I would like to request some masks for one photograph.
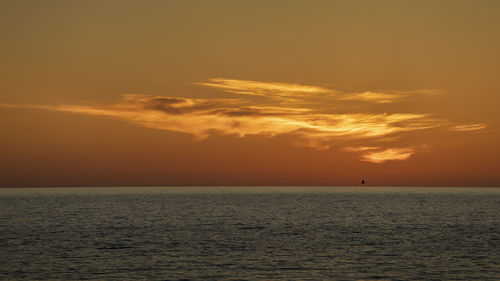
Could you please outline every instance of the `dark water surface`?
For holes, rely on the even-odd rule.
[[[303,280],[500,280],[500,188],[439,188],[271,187],[159,187],[153,188],[72,188],[0,189],[0,280],[44,279],[55,280],[180,280],[254,280],[258,279]]]

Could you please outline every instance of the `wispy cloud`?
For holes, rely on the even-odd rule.
[[[380,149],[380,147],[376,146],[346,146],[348,147],[344,147],[343,150],[349,152],[360,152],[364,151]]]
[[[434,96],[442,94],[439,90],[416,90],[414,91],[368,91],[360,93],[343,93],[337,96],[337,100],[343,100],[360,101],[376,103],[392,103],[402,99],[418,96]]]
[[[444,126],[447,122],[434,118],[430,113],[386,113],[348,112],[344,109],[341,113],[334,110],[324,110],[324,104],[329,104],[344,100],[373,103],[376,110],[377,104],[389,102],[414,94],[409,92],[385,93],[369,91],[359,94],[346,94],[325,87],[283,83],[275,83],[217,78],[210,81],[196,84],[215,88],[236,94],[236,98],[192,98],[165,96],[139,95],[124,95],[122,99],[114,104],[100,105],[28,105],[0,104],[0,107],[29,108],[57,111],[113,118],[148,128],[186,133],[198,139],[206,138],[215,132],[243,137],[249,135],[275,136],[285,134],[295,136],[294,144],[311,146],[321,150],[327,149],[333,144],[343,143],[344,151],[361,154],[361,160],[376,163],[381,163],[391,160],[407,160],[415,151],[411,148],[389,148],[396,139],[404,133],[424,130]],[[481,124],[454,126],[451,130],[462,131],[480,130],[487,125]],[[259,102],[254,100],[251,95],[264,96],[269,101]],[[354,140],[358,145],[352,146],[344,144]]]
[[[361,161],[376,163],[383,163],[387,161],[394,160],[407,160],[415,152],[413,148],[389,148],[384,150],[372,152],[368,152],[362,155]]]
[[[487,127],[487,125],[485,124],[479,123],[481,124],[474,124],[460,125],[452,127],[451,130],[456,131],[474,131],[481,130]]]
[[[239,100],[227,99],[191,99],[175,97],[169,97],[126,95],[121,102],[112,105],[94,106],[68,105],[43,106],[29,105],[19,105],[19,107],[35,108],[117,118],[133,123],[150,128],[188,133],[200,138],[208,137],[210,131],[214,130],[223,133],[241,136],[250,135],[262,135],[273,136],[279,134],[290,133],[307,137],[311,139],[332,139],[336,137],[365,138],[384,136],[395,133],[426,129],[438,125],[431,123],[426,123],[427,114],[325,114],[315,113],[313,109],[260,106],[242,104]]]
[[[248,95],[267,96],[282,96],[286,97],[295,96],[303,96],[307,95],[333,92],[333,90],[317,86],[285,83],[269,82],[265,82],[219,78],[214,78],[207,82],[200,82],[195,84],[221,89],[231,93]]]
[[[391,103],[395,100],[399,98],[400,98],[400,96],[396,94],[385,93],[381,92],[376,92],[366,91],[368,92],[359,93],[345,94],[337,98],[340,100],[346,100],[363,101],[379,103]]]
[[[270,98],[285,98],[284,101],[295,101],[295,98],[300,98],[302,101],[319,97],[324,101],[358,101],[372,103],[391,103],[398,100],[418,95],[438,95],[441,93],[437,90],[394,91],[368,91],[359,93],[357,92],[343,92],[333,89],[327,87],[286,83],[270,82],[264,82],[245,80],[241,80],[221,78],[214,78],[206,82],[199,82],[194,84],[220,89],[231,93],[245,95],[264,96]]]

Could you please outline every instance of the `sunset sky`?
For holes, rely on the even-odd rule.
[[[0,6],[0,187],[39,186],[228,185],[359,185],[364,178],[369,185],[500,186],[500,1],[183,1],[54,1],[1,1]]]

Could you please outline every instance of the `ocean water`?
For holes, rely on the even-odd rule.
[[[500,280],[500,188],[316,187],[166,187],[136,188],[56,188],[0,189],[0,280],[296,280]]]

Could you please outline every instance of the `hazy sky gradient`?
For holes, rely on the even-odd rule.
[[[500,181],[499,113],[500,95],[500,1],[5,1],[0,4],[0,131],[0,186],[203,185],[358,185],[363,177],[372,185],[444,185],[497,186]]]

